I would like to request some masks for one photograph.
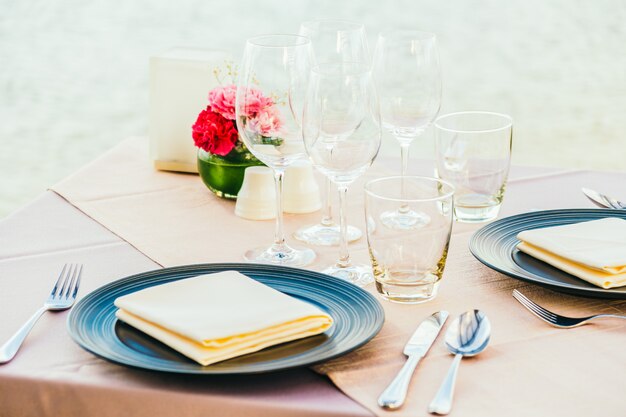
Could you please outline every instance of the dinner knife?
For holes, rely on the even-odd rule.
[[[406,345],[403,353],[407,356],[407,360],[392,382],[383,392],[378,399],[378,403],[380,407],[388,409],[396,409],[402,406],[405,400],[411,378],[416,367],[420,360],[425,356],[440,332],[445,322],[449,315],[448,311],[439,311],[426,318],[417,328]]]

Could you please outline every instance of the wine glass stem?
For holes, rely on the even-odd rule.
[[[400,143],[401,155],[401,176],[404,177],[407,175],[408,164],[409,152],[410,143],[408,142],[402,142]]]
[[[404,142],[400,141],[401,157],[401,198],[404,199],[406,195],[405,182],[405,178],[407,174],[409,153],[410,142]],[[408,205],[403,202],[400,206],[399,211],[404,213],[408,212]]]
[[[275,190],[276,198],[276,219],[274,239],[274,246],[278,248],[284,246],[285,242],[284,232],[283,227],[283,204],[282,195],[283,185],[284,169],[274,169]]]
[[[325,188],[323,193],[325,197],[324,206],[324,211],[321,222],[323,226],[329,227],[333,225],[332,212],[332,195],[331,197],[332,189],[332,184],[330,178],[325,178]]]
[[[350,266],[350,257],[348,249],[347,230],[347,218],[346,208],[347,190],[348,190],[347,186],[341,185],[337,188],[339,189],[340,213],[340,249],[339,258],[336,265],[342,268]]]

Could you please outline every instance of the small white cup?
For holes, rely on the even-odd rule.
[[[266,220],[276,218],[276,197],[274,183],[273,173],[270,168],[262,166],[252,166],[245,169],[242,186],[238,194],[235,209],[235,214],[240,217],[251,220]]]
[[[286,169],[283,188],[283,211],[288,213],[299,214],[315,212],[321,208],[321,202],[319,186],[315,178],[312,166],[309,161],[302,160],[294,162]]]

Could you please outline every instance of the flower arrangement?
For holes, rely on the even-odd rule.
[[[224,82],[220,68],[214,70],[215,77],[222,84],[209,92],[207,107],[201,111],[192,127],[192,137],[195,145],[198,149],[198,171],[203,182],[216,196],[232,199],[236,197],[243,181],[244,172],[247,167],[262,164],[247,148],[241,140],[237,127],[235,106],[237,87],[231,81],[237,73],[232,64],[226,63],[228,82]],[[251,88],[246,91],[246,98],[243,106],[244,114],[240,114],[242,124],[245,128],[248,135],[255,135],[260,143],[280,145],[283,139],[275,137],[283,125],[278,106],[284,104],[281,100],[265,96],[259,89]]]
[[[209,105],[201,111],[192,127],[192,136],[196,147],[214,155],[227,156],[232,153],[240,154],[249,152],[241,140],[236,127],[235,103],[237,88],[234,84],[220,86],[210,91],[208,97]],[[271,135],[281,129],[282,123],[279,112],[273,99],[265,96],[258,89],[250,89],[246,95],[246,102],[243,107],[246,111],[243,115],[246,128],[264,137]]]

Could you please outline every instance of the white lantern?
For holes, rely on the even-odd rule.
[[[151,57],[150,62],[150,105],[149,124],[150,156],[156,169],[170,171],[197,172],[196,154],[198,149],[193,145],[192,126],[198,115],[208,104],[208,92],[220,84],[215,75],[215,69],[224,68],[226,63],[232,61],[232,55],[226,51],[184,48],[174,48],[163,54]]]

